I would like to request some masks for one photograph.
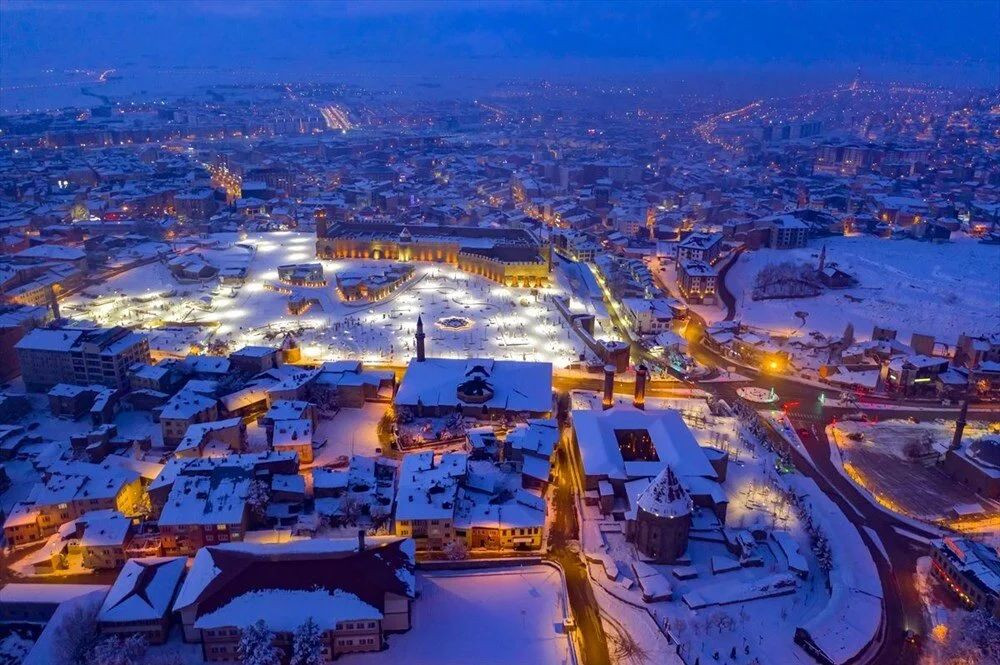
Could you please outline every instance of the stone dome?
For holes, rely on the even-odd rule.
[[[664,468],[656,478],[639,496],[637,500],[638,507],[644,511],[657,517],[673,518],[690,514],[692,509],[692,502],[688,494],[680,484],[672,470],[669,466]]]

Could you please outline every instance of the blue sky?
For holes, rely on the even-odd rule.
[[[870,77],[997,85],[1000,66],[1000,1],[975,2],[737,2],[418,2],[237,2],[226,0],[148,2],[22,1],[1,0],[0,5],[0,77],[16,77],[35,69],[142,65],[288,70],[299,73],[351,70],[379,74],[445,76],[472,72],[485,77],[535,76],[568,77],[603,76],[614,78],[721,72],[737,75],[840,76],[860,65]]]

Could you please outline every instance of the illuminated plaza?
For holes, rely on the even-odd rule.
[[[433,263],[415,263],[415,276],[386,297],[375,302],[344,301],[333,286],[337,273],[389,265],[390,261],[348,259],[320,261],[326,281],[325,286],[290,286],[279,281],[277,267],[292,263],[315,262],[313,234],[285,232],[251,234],[242,239],[233,234],[215,234],[184,255],[198,258],[226,274],[227,270],[246,268],[243,284],[213,278],[202,282],[176,280],[166,265],[155,263],[125,272],[70,298],[61,308],[69,319],[92,321],[102,326],[123,325],[150,332],[152,352],[163,357],[182,356],[194,349],[215,354],[234,351],[244,346],[280,343],[289,332],[300,342],[306,362],[356,358],[370,363],[405,364],[414,353],[413,336],[418,315],[429,324],[428,347],[438,357],[490,356],[497,359],[547,361],[561,368],[578,359],[583,346],[553,306],[551,297],[567,297],[569,287],[558,277],[554,286],[535,289],[503,287],[485,278]],[[298,317],[289,313],[289,302],[299,298],[309,303]],[[439,321],[463,320],[462,326],[435,325]]]

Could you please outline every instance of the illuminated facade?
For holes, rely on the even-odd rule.
[[[512,287],[541,287],[549,282],[549,263],[543,258],[538,241],[527,231],[516,229],[493,229],[462,227],[418,226],[411,227],[383,224],[352,224],[340,223],[323,229],[317,240],[317,257],[327,259],[350,258],[434,262],[452,265],[465,272],[485,277],[495,282]]]

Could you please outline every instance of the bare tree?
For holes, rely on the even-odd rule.
[[[97,626],[97,615],[99,607],[97,603],[81,603],[68,612],[63,617],[54,632],[53,645],[53,652],[56,657],[56,662],[63,663],[67,665],[88,665],[90,661],[90,656],[98,641],[100,635]]]

